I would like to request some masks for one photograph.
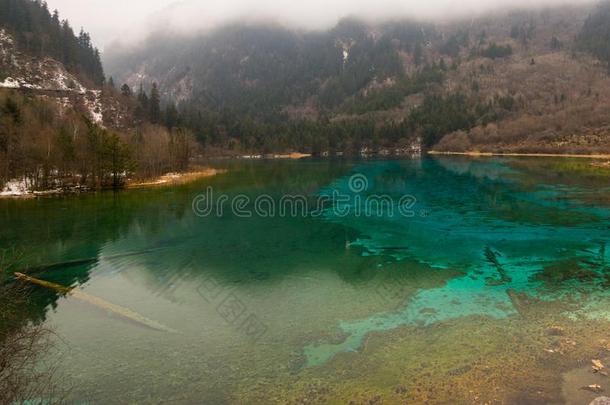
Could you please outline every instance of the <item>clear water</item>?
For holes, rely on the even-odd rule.
[[[63,385],[70,388],[70,400],[76,403],[350,403],[575,403],[596,397],[570,385],[569,373],[591,359],[610,355],[606,340],[610,338],[610,246],[610,172],[580,160],[439,158],[402,161],[333,162],[329,161],[222,163],[227,173],[184,186],[25,201],[0,201],[0,245],[21,248],[28,268],[58,263],[34,274],[39,278],[68,286],[136,312],[174,331],[158,331],[71,296],[64,297],[36,286],[31,316],[52,326],[58,336],[57,351],[48,356],[60,365]],[[407,194],[416,198],[412,216],[340,214],[328,204],[321,215],[301,217],[241,218],[227,210],[220,216],[199,217],[192,212],[192,200],[210,185],[216,194],[280,197],[302,193],[312,200],[337,192],[350,196],[347,206],[359,204],[355,196],[386,194],[395,201]],[[369,187],[355,194],[349,186],[354,173],[364,177]],[[561,334],[546,333],[553,325],[561,327]]]

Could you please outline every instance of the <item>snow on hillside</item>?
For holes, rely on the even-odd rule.
[[[101,91],[88,89],[73,75],[66,70],[63,64],[51,58],[44,58],[40,59],[32,58],[21,53],[15,48],[13,39],[4,29],[0,29],[0,69],[3,73],[0,77],[0,88],[32,90],[46,95],[56,93],[58,102],[63,108],[71,106],[65,102],[67,94],[75,94],[81,97],[92,120],[100,125],[103,121],[103,110],[101,102]]]
[[[84,99],[86,107],[92,120],[97,124],[102,125],[103,121],[103,116],[101,98],[101,90],[93,90],[88,92]]]

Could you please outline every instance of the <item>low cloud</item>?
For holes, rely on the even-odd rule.
[[[321,29],[329,27],[345,16],[354,16],[374,20],[400,17],[431,18],[458,17],[505,7],[544,6],[562,4],[574,4],[574,1],[560,0],[506,0],[502,1],[486,0],[429,0],[425,1],[411,0],[313,0],[297,2],[293,0],[225,0],[221,2],[214,0],[88,0],[83,8],[83,0],[48,0],[50,8],[58,8],[62,16],[68,18],[77,29],[81,26],[92,33],[94,40],[102,48],[113,41],[128,42],[141,39],[152,31],[169,30],[180,32],[211,29],[221,24],[238,20],[257,21],[272,21],[293,27],[312,29]]]

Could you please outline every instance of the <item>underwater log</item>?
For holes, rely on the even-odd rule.
[[[28,276],[22,273],[16,272],[15,277],[20,280],[25,281],[47,288],[52,289],[62,294],[71,296],[79,300],[108,311],[125,319],[155,330],[173,333],[177,333],[177,331],[163,325],[158,322],[145,317],[130,309],[111,303],[100,298],[77,290],[54,283]]]
[[[85,258],[66,261],[35,266],[24,270],[27,273],[36,273],[57,268],[90,264],[94,264],[99,261],[99,257],[95,257],[91,258]],[[104,257],[104,259],[109,260],[147,254],[156,252],[165,248],[161,247],[162,248],[155,248],[118,254]]]

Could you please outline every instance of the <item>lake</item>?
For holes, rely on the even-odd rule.
[[[610,393],[610,378],[591,373],[591,360],[610,358],[610,170],[586,160],[541,158],[486,158],[438,157],[425,159],[374,161],[228,161],[215,164],[226,173],[185,185],[30,200],[0,200],[0,246],[18,248],[32,277],[74,288],[79,294],[62,296],[52,289],[32,285],[31,318],[54,329],[56,345],[46,360],[58,363],[61,384],[70,390],[70,402],[83,404],[138,403],[267,404],[496,403],[587,403],[599,395],[580,388],[595,383]]]

